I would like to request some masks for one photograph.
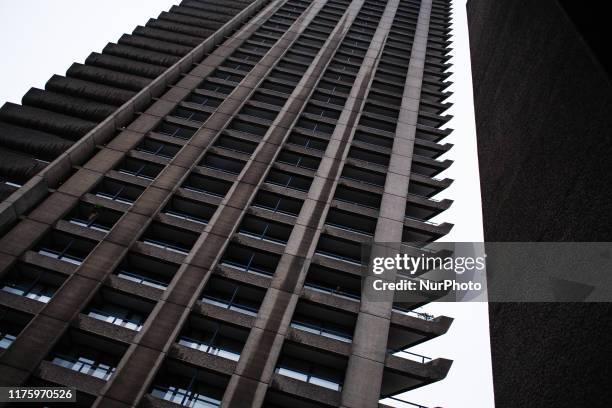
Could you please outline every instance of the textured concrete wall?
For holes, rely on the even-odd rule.
[[[612,200],[611,176],[612,160],[612,85],[561,7],[553,0],[531,1],[504,1],[470,0],[467,6],[470,35],[485,237],[489,241],[612,241],[610,204]],[[609,376],[612,352],[606,333],[610,333],[612,308],[609,304],[499,304],[490,306],[491,333],[496,403],[497,407],[542,407],[608,406],[610,398]]]

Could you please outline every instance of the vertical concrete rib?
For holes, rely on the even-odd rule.
[[[431,0],[422,0],[416,27],[399,117],[397,123],[394,140],[374,237],[374,243],[401,243],[402,238],[412,159],[425,61],[431,9]],[[347,408],[376,407],[380,396],[385,361],[387,353],[387,344],[393,301],[374,301],[362,295],[361,304],[353,339],[353,347],[345,377],[347,385],[342,392],[342,406]],[[376,374],[367,376],[363,374],[372,372]]]

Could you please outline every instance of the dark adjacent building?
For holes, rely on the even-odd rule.
[[[246,1],[187,0],[118,41],[48,82],[45,90],[30,90],[20,106],[7,104],[0,111],[5,198],[0,207],[0,385],[75,386],[80,406],[121,407],[345,407],[384,407],[380,400],[445,378],[452,362],[441,358],[433,360],[405,352],[411,346],[446,333],[453,319],[420,314],[391,300],[373,302],[361,296],[361,245],[370,242],[430,242],[446,234],[452,225],[427,222],[451,203],[430,198],[452,182],[434,177],[451,164],[437,158],[452,146],[441,142],[451,131],[438,129],[450,118],[442,114],[447,108],[450,8],[447,0],[264,0]]]
[[[603,5],[597,2],[541,1],[501,1],[469,0],[467,6],[470,37],[485,241],[611,241],[612,165],[612,85],[604,65],[610,37]],[[612,358],[609,334],[612,330],[612,307],[608,304],[583,303],[545,304],[539,303],[517,304],[490,304],[490,321],[496,407],[606,407],[612,398],[609,377],[601,374],[610,371]]]

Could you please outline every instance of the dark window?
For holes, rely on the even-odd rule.
[[[136,331],[140,331],[144,322],[153,308],[154,304],[141,298],[106,289],[103,289],[95,295],[93,300],[86,308],[83,313],[95,319],[132,330]]]
[[[235,361],[239,359],[242,350],[248,336],[248,330],[212,319],[204,318],[200,316],[192,314],[176,341],[181,345]]]
[[[92,251],[96,244],[95,242],[87,239],[55,230],[53,230],[46,235],[38,246],[37,251],[39,254],[77,265],[80,265],[90,252]]]
[[[291,233],[292,227],[287,225],[267,220],[263,218],[257,217],[250,215],[246,215],[243,219],[238,229],[240,233],[248,235],[257,239],[265,240],[285,244],[288,240]]]
[[[320,306],[314,303],[300,300],[295,310],[291,323],[291,327],[326,337],[345,342],[352,342],[352,336],[356,322],[356,316],[352,314]]]
[[[116,270],[115,273],[118,277],[147,286],[155,287],[164,291],[177,271],[178,267],[177,265],[154,258],[149,257],[135,253],[129,253]]]
[[[201,224],[207,224],[210,219],[216,210],[215,206],[176,196],[173,196],[164,209],[163,213],[179,219],[183,219]]]
[[[94,194],[99,197],[131,205],[141,194],[145,190],[141,187],[116,181],[109,178],[105,178],[94,191]]]
[[[265,295],[265,290],[253,286],[241,284],[225,279],[212,276],[207,284],[202,294],[201,302],[253,316],[257,315],[260,306]]]
[[[197,368],[185,364],[176,360],[166,359],[163,366],[155,378],[150,392],[153,397],[172,402],[187,407],[219,407],[226,387],[229,381],[227,377],[215,374],[210,371]]]
[[[172,137],[176,137],[180,139],[187,140],[192,137],[196,130],[191,128],[184,127],[166,122],[162,122],[155,130],[155,132],[167,135]]]
[[[79,202],[75,208],[75,209],[70,212],[65,219],[71,223],[95,230],[107,232],[112,228],[122,215],[122,213],[99,206],[83,202]]]
[[[254,206],[265,208],[272,211],[295,216],[299,214],[303,202],[302,201],[262,190],[260,190],[254,200]]]
[[[104,339],[81,331],[70,329],[62,338],[48,357],[52,363],[65,368],[106,381],[110,378],[124,353],[127,347],[119,343]]]
[[[274,254],[258,250],[239,244],[231,243],[226,250],[221,261],[222,264],[236,268],[247,272],[251,272],[270,276],[274,274],[280,257]]]
[[[129,157],[128,156],[118,168],[118,172],[149,180],[154,179],[160,173],[163,168],[163,166],[142,160]]]
[[[173,158],[178,152],[181,148],[181,146],[162,142],[156,140],[151,138],[146,138],[137,146],[136,150],[142,152],[165,158]]]
[[[292,174],[293,173],[287,173],[276,169],[272,169],[269,173],[267,179],[266,177],[266,182],[273,184],[291,188],[302,191],[308,191],[312,182],[310,178]]]
[[[198,234],[190,231],[169,226],[159,222],[153,222],[147,229],[140,239],[147,244],[170,251],[184,254],[188,254],[198,238]]]
[[[311,263],[305,282],[305,286],[315,290],[337,296],[353,299],[360,299],[361,295],[361,281],[360,276],[353,275]]]
[[[23,263],[18,263],[1,279],[0,284],[1,290],[20,296],[26,297],[40,302],[47,303],[64,281],[65,277],[57,273],[36,266]]]
[[[314,349],[304,347],[291,342],[285,342],[277,366],[275,370],[278,374],[323,387],[338,391],[341,390],[347,363],[346,358],[319,351]]]
[[[191,173],[183,185],[183,188],[194,191],[208,194],[220,197],[224,197],[231,187],[232,183],[222,180],[202,175],[195,173]]]
[[[8,348],[13,342],[29,322],[32,316],[0,305],[0,350]]]

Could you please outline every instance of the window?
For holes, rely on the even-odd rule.
[[[248,285],[240,284],[222,278],[212,277],[209,281],[202,294],[202,302],[226,309],[234,311],[252,316],[256,316],[265,295],[265,290]]]
[[[79,202],[73,211],[70,212],[66,218],[71,223],[87,228],[103,232],[108,232],[114,225],[122,215],[122,213],[84,202]]]
[[[306,112],[319,117],[323,118],[338,119],[340,116],[340,111],[334,109],[321,107],[313,104],[306,105],[305,112]]]
[[[361,282],[360,277],[336,270],[324,267],[314,263],[311,263],[305,282],[305,286],[314,290],[332,295],[354,300],[361,298]]]
[[[368,208],[377,209],[380,207],[381,199],[382,199],[381,195],[349,187],[343,185],[339,185],[336,189],[334,199],[340,201],[346,202],[357,205],[366,207]]]
[[[154,221],[147,229],[140,239],[145,243],[166,250],[183,254],[188,254],[198,238],[198,234],[187,230],[169,226],[159,222]]]
[[[303,201],[273,193],[264,190],[260,190],[254,200],[253,205],[256,207],[265,208],[272,211],[293,216],[297,216],[299,214]]]
[[[94,194],[99,197],[125,204],[131,205],[141,194],[145,190],[141,187],[116,181],[109,178],[104,178],[94,191]]]
[[[222,99],[206,95],[196,94],[198,93],[192,93],[186,98],[185,102],[193,103],[203,107],[210,107],[214,108],[218,106],[222,103]]]
[[[221,135],[221,136],[217,138],[214,144],[215,147],[219,147],[228,150],[251,155],[250,154],[257,148],[257,143],[252,142],[244,140],[240,138],[225,135]]]
[[[127,347],[119,343],[104,339],[98,337],[78,330],[71,329],[60,339],[59,343],[52,351],[49,358],[52,363],[65,368],[106,381],[111,377]]]
[[[387,154],[379,153],[372,150],[368,150],[353,146],[349,149],[348,157],[359,160],[362,160],[366,162],[380,166],[385,166],[385,167],[389,165],[389,155]]]
[[[44,237],[41,243],[38,247],[37,252],[42,255],[77,265],[80,265],[85,258],[94,248],[96,242],[55,230],[53,230]]]
[[[358,243],[351,241],[334,237],[326,234],[322,234],[319,239],[317,247],[315,252],[321,255],[356,264],[361,265],[361,247]]]
[[[282,150],[277,158],[277,162],[288,164],[294,166],[303,168],[311,170],[316,170],[318,167],[320,162],[320,158],[296,153],[286,150]]]
[[[155,258],[147,257],[136,253],[129,253],[115,272],[118,277],[147,286],[153,287],[164,291],[172,279],[178,268],[177,265],[162,261]]]
[[[174,137],[185,140],[187,140],[191,138],[195,132],[195,129],[185,127],[174,124],[164,121],[155,129],[155,132],[169,136]]]
[[[269,183],[302,191],[308,191],[312,182],[312,179],[307,177],[301,176],[286,172],[281,171],[276,169],[272,169],[269,173],[265,181]]]
[[[328,142],[311,136],[302,135],[298,133],[292,133],[288,139],[288,143],[296,145],[303,147],[307,149],[311,149],[320,151],[324,151],[326,149]]]
[[[333,390],[337,391],[341,390],[347,363],[346,358],[333,355],[313,349],[306,348],[291,342],[286,342],[281,353],[278,364],[275,371],[281,375]]]
[[[370,236],[373,236],[376,226],[377,219],[375,218],[367,217],[363,215],[341,210],[337,208],[330,208],[325,223],[332,226]]]
[[[356,322],[356,317],[355,315],[320,306],[314,303],[301,300],[298,303],[291,322],[291,327],[344,342],[352,343],[352,335]]]
[[[178,107],[172,112],[171,116],[177,117],[185,120],[200,123],[202,123],[211,115],[207,112],[203,112],[185,108],[183,107]]]
[[[266,133],[268,129],[268,126],[259,124],[244,120],[238,119],[234,119],[227,128],[229,130],[253,135],[263,137]]]
[[[172,359],[166,359],[162,368],[153,382],[151,393],[153,397],[169,401],[184,406],[194,408],[202,408],[219,407],[229,380],[224,376],[190,366]]]
[[[0,350],[8,348],[13,342],[32,318],[32,316],[28,314],[14,310],[4,306],[0,306]]]
[[[193,191],[207,194],[219,197],[224,197],[231,187],[232,183],[216,178],[201,175],[197,173],[191,173],[183,185],[183,188]]]
[[[244,161],[228,158],[224,156],[212,153],[208,153],[199,163],[200,166],[211,168],[224,172],[232,174],[239,174],[241,170],[242,170],[246,163]]]
[[[332,134],[336,126],[325,123],[313,120],[308,119],[300,118],[296,124],[296,128],[300,128],[309,133],[314,134],[332,135]]]
[[[173,196],[162,212],[172,217],[189,221],[204,225],[206,225],[213,215],[217,207],[212,205],[184,198],[177,196]]]
[[[136,150],[142,152],[165,158],[173,158],[178,152],[181,148],[181,146],[162,142],[147,137],[137,146]]]
[[[64,281],[64,277],[51,271],[31,265],[23,263],[19,263],[0,281],[0,286],[3,291],[45,303],[48,303],[51,298]]]
[[[221,261],[221,264],[229,266],[248,272],[270,276],[274,274],[277,265],[280,258],[279,256],[247,247],[239,244],[231,243],[227,248]]]
[[[340,176],[346,179],[354,180],[359,182],[381,187],[385,184],[386,176],[387,175],[367,170],[351,165],[345,165]]]
[[[230,85],[220,84],[220,83],[207,80],[205,80],[199,85],[198,89],[201,89],[218,93],[225,94],[229,94],[233,91],[234,87]]]
[[[252,116],[262,120],[268,121],[272,121],[278,116],[278,112],[273,110],[261,108],[249,105],[245,105],[240,112],[240,114]]]
[[[179,336],[178,343],[184,346],[238,362],[240,354],[248,336],[248,330],[235,326],[223,323],[216,320],[204,318],[196,315],[191,315],[187,324]]]
[[[163,168],[163,166],[142,160],[129,157],[127,157],[119,167],[118,171],[121,173],[141,178],[148,180],[153,180],[160,173]]]
[[[153,304],[146,300],[114,291],[103,289],[95,295],[94,299],[85,310],[84,314],[95,319],[136,331],[140,331],[144,322],[153,308]]]
[[[251,237],[262,240],[285,244],[288,240],[291,233],[292,227],[284,224],[267,220],[263,218],[250,215],[246,215],[243,219],[238,229],[239,233],[251,236]]]

